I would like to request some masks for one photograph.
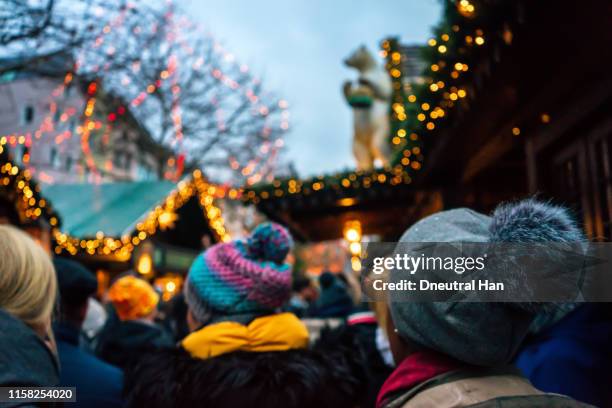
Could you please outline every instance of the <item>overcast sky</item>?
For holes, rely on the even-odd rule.
[[[440,4],[438,0],[312,0],[306,1],[284,0],[180,0],[193,19],[209,29],[228,51],[232,52],[240,62],[249,64],[254,71],[261,74],[265,85],[290,103],[292,129],[286,140],[286,155],[295,165],[301,176],[320,174],[355,167],[351,151],[352,127],[352,115],[341,94],[343,80],[356,78],[356,72],[343,66],[342,59],[361,44],[365,44],[373,51],[378,51],[379,41],[388,36],[399,36],[404,43],[424,43],[429,36],[431,28],[440,18]]]

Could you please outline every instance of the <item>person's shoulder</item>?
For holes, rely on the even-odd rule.
[[[587,404],[559,394],[545,393],[547,394],[508,396],[495,398],[469,406],[475,408],[522,408],[526,407],[535,408],[596,408],[595,406]],[[403,408],[411,408],[410,401]]]
[[[86,358],[90,361],[90,365],[95,368],[96,371],[103,373],[106,378],[112,378],[122,380],[123,376],[123,371],[117,367],[107,363],[92,355],[88,353],[84,352],[86,354]]]
[[[92,375],[95,375],[104,380],[122,381],[123,377],[123,373],[122,370],[112,365],[107,363],[90,353],[73,345],[58,341],[58,352],[61,364],[63,365],[68,365],[72,363],[76,364],[80,367],[86,368]]]
[[[156,407],[168,404],[175,406],[190,406],[194,405],[213,406],[256,406],[268,404],[270,395],[282,402],[281,406],[292,407],[315,406],[333,406],[337,408],[351,405],[360,393],[362,378],[355,374],[347,354],[340,350],[333,351],[331,345],[321,348],[263,352],[234,352],[207,359],[194,358],[181,348],[163,350],[143,356],[136,365],[126,372],[125,388],[128,392],[128,405]],[[333,405],[326,404],[335,401]]]
[[[571,361],[575,364],[597,365],[607,360],[602,358],[600,351],[572,337],[566,338],[552,338],[543,342],[526,346],[520,353],[517,359],[519,365],[539,365],[543,364],[564,365]]]

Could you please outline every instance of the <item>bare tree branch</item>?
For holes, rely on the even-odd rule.
[[[282,137],[287,127],[284,103],[272,94],[266,92],[260,80],[244,65],[240,64],[211,35],[195,25],[171,3],[146,0],[119,1],[97,0],[48,0],[44,5],[34,6],[23,0],[0,0],[0,50],[21,56],[22,69],[36,59],[59,52],[69,52],[75,60],[76,74],[88,80],[98,80],[103,86],[104,91],[120,98],[149,130],[155,140],[173,150],[177,156],[183,156],[189,165],[202,168],[211,176],[238,184],[264,178],[274,171],[273,162],[282,146]],[[4,69],[16,70],[21,68],[14,65]]]

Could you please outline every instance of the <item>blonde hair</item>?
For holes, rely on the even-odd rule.
[[[49,324],[57,295],[57,283],[54,268],[50,258],[43,248],[24,232],[14,227],[6,225],[0,225],[0,307],[15,317],[32,327]]]

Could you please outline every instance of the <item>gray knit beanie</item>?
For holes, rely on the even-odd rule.
[[[496,366],[509,363],[515,355],[538,311],[532,304],[526,305],[519,303],[422,302],[397,302],[392,292],[389,299],[392,319],[400,336],[421,346],[440,352],[469,364],[484,366]],[[514,242],[518,243],[541,242],[584,242],[584,235],[565,209],[551,204],[530,199],[516,203],[499,206],[491,217],[463,208],[440,212],[425,218],[408,229],[401,238],[399,242]]]

